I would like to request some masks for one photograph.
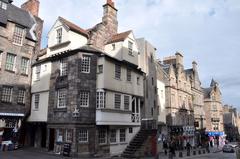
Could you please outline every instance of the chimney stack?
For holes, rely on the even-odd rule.
[[[110,38],[113,35],[117,34],[118,30],[118,26],[117,13],[117,8],[116,10],[115,5],[113,1],[111,0],[107,0],[105,5],[103,5],[104,11],[104,12],[103,16],[102,21],[106,26],[108,29],[107,28]]]
[[[28,1],[21,5],[21,8],[27,11],[28,11],[33,15],[38,17],[39,10],[39,6],[40,4],[39,0],[28,0]]]
[[[197,62],[195,61],[192,62],[192,67],[194,71],[197,70]]]

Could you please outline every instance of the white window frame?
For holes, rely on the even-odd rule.
[[[78,143],[88,143],[88,130],[86,129],[81,129],[80,131],[79,129],[78,136]]]
[[[96,98],[96,105],[97,109],[101,109],[105,108],[106,102],[105,104],[106,100],[106,92],[103,90],[97,90],[96,95],[97,93]]]
[[[16,57],[16,55],[11,53],[7,53],[6,60],[5,69],[9,71],[15,71]]]
[[[21,74],[28,75],[29,59],[25,57],[22,57],[21,62],[21,69],[20,67],[21,71]]]
[[[40,94],[34,94],[34,110],[39,110],[40,96]]]
[[[90,73],[91,68],[90,64],[91,66],[91,56],[89,55],[83,55],[82,57],[81,68],[81,72],[84,73]]]
[[[90,92],[86,91],[81,91],[79,95],[80,103],[80,107],[89,107],[89,98],[90,94],[89,96]]]
[[[58,89],[57,94],[57,108],[61,109],[62,108],[66,108],[67,106],[67,89],[63,88],[64,89]]]
[[[132,77],[132,73],[131,69],[127,69],[127,75],[126,73],[127,78],[127,81],[130,82],[131,82]]]
[[[126,129],[120,129],[119,132],[119,142],[121,143],[125,143],[126,141]],[[124,135],[123,133],[124,131]],[[123,135],[125,136],[122,136]],[[124,140],[123,141],[123,139],[124,139]]]
[[[25,104],[26,90],[24,89],[19,89],[18,92],[17,103],[21,104]]]
[[[130,96],[128,95],[124,95],[124,110],[129,110],[130,106]]]
[[[16,25],[14,30],[13,37],[13,44],[22,46],[24,37],[25,29],[17,25]]]
[[[121,65],[117,64],[115,64],[115,79],[116,79],[120,80],[121,78]]]
[[[60,62],[60,76],[66,76],[68,73],[68,66],[67,59],[61,59]]]
[[[66,129],[65,136],[65,138],[66,142],[71,143],[72,143],[73,139],[73,130],[71,129]],[[70,140],[69,141],[69,139],[70,139]]]
[[[114,96],[114,108],[117,109],[121,109],[121,94],[119,94],[115,93]]]
[[[13,87],[9,86],[3,86],[2,91],[1,101],[4,102],[11,103],[12,101]]]
[[[98,137],[99,141],[98,139],[99,144],[106,144],[107,142],[107,133],[106,129],[99,129],[98,133]]]
[[[98,74],[104,73],[103,72],[103,65],[98,65]]]
[[[5,9],[3,10],[7,10],[7,3],[0,1],[0,8]]]
[[[41,65],[37,65],[36,67],[35,74],[35,79],[36,81],[40,80],[41,70]]]
[[[62,28],[58,28],[56,31],[56,35],[57,43],[58,44],[62,43],[62,35],[63,29]]]
[[[117,143],[117,130],[115,129],[111,129],[110,132],[109,139],[110,143]],[[114,132],[114,133],[113,134],[113,132]]]
[[[128,53],[129,55],[133,55],[133,42],[129,41],[128,42]]]

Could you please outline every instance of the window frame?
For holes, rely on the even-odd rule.
[[[117,142],[117,130],[115,129],[111,129],[110,131],[109,140],[110,144],[118,143]],[[112,136],[114,131],[114,134],[115,132],[114,136]],[[113,139],[115,140],[112,140]]]
[[[128,54],[132,56],[133,56],[133,42],[132,41],[128,41]]]
[[[67,107],[67,89],[65,88],[60,88],[62,89],[58,89],[57,92],[57,108],[59,109],[63,109]],[[65,105],[60,105],[60,103],[63,104]],[[66,94],[63,94],[64,93]]]
[[[39,81],[40,80],[41,72],[41,65],[36,65],[35,76],[35,81]]]
[[[84,55],[82,56],[81,67],[81,72],[84,73],[90,73],[91,71],[91,55]]]
[[[126,141],[126,129],[120,129],[119,132],[119,142],[121,143],[125,143]],[[121,133],[125,132],[124,133],[124,134]],[[123,135],[125,136],[122,136]],[[123,139],[125,140],[122,140]]]
[[[89,133],[87,129],[80,129],[78,132],[78,142],[79,144],[88,143],[89,137]]]
[[[99,129],[98,134],[98,142],[100,145],[108,143],[107,142],[107,133],[106,129]]]
[[[114,96],[114,108],[120,110],[121,108],[121,94],[117,93],[115,93]]]
[[[1,9],[7,10],[7,5],[8,7],[7,3],[0,1],[0,8],[3,8]]]
[[[80,91],[79,96],[80,102],[79,103],[80,107],[89,107],[90,102],[89,97],[90,99],[90,92],[88,91]]]
[[[106,106],[106,92],[103,90],[97,90],[96,95],[97,93],[96,98],[96,108],[99,109],[104,109]]]
[[[127,69],[127,75],[126,73],[127,79],[128,80],[126,81],[131,82],[132,78],[132,70],[131,69]]]
[[[17,103],[20,104],[25,104],[26,96],[26,90],[24,89],[20,89],[18,90]],[[24,95],[22,96],[19,95]]]
[[[13,34],[13,39],[12,37],[13,44],[20,46],[24,45],[23,44],[23,41],[25,33],[25,28],[22,27],[18,25],[15,25],[14,31]]]
[[[68,65],[67,58],[63,58],[65,59],[61,59],[60,62],[60,76],[67,76],[68,74]]]
[[[21,74],[28,75],[29,73],[28,74],[29,70],[29,60],[30,62],[29,58],[23,57],[21,59],[21,63],[20,70]],[[23,65],[24,64],[26,65]]]
[[[39,110],[40,98],[40,94],[38,93],[36,94],[34,94],[34,110]]]
[[[57,30],[56,28],[56,34],[57,44],[61,44],[62,42],[62,37],[63,29],[62,28],[58,28]]]
[[[13,87],[11,86],[3,86],[2,88],[1,101],[7,103],[12,103],[13,97],[12,98],[13,94]],[[4,93],[4,89],[8,89],[10,90],[5,90],[5,91]],[[3,99],[4,98],[6,99]]]
[[[17,56],[16,55],[11,53],[7,53],[6,57],[5,70],[10,71],[11,71],[15,72],[16,58]],[[11,59],[8,59],[9,58]]]
[[[120,80],[121,80],[121,65],[119,64],[115,64],[115,79]]]
[[[98,65],[98,74],[104,73],[103,72],[103,65]]]
[[[124,110],[129,110],[130,106],[130,96],[128,95],[124,95]],[[128,97],[128,101],[126,100]],[[128,104],[128,105],[127,106],[127,104]]]

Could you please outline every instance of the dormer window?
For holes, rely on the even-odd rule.
[[[129,55],[133,55],[133,43],[130,41],[128,41],[128,49]]]
[[[62,41],[62,28],[58,28],[60,29],[57,29],[57,38],[56,36],[57,40],[57,44],[60,44]]]
[[[18,45],[22,45],[24,34],[24,28],[17,26],[15,26],[15,29],[13,35],[13,43]]]
[[[113,45],[112,43],[112,50],[114,51],[116,48],[115,42]]]
[[[7,3],[0,1],[0,8],[6,10],[7,10]]]

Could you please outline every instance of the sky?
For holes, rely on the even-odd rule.
[[[158,58],[162,59],[167,56],[173,55],[177,52],[184,54],[184,63],[186,69],[191,67],[193,60],[197,61],[200,78],[202,83],[202,87],[209,87],[212,77],[218,82],[221,89],[223,100],[223,104],[227,104],[232,105],[240,109],[240,60],[237,58],[240,57],[240,0],[115,0],[115,5],[118,10],[119,33],[120,32],[132,29],[136,38],[144,37],[157,48],[157,54]],[[40,17],[44,20],[43,43],[44,48],[47,44],[47,34],[59,15],[71,21],[85,29],[90,28],[101,21],[103,13],[102,5],[105,4],[106,0],[40,0]],[[27,0],[14,0],[13,4],[19,6]]]

